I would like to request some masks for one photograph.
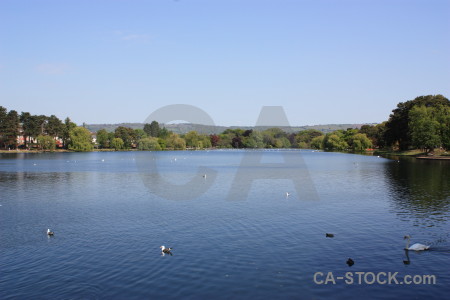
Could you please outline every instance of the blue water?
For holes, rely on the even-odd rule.
[[[0,154],[0,299],[152,299],[158,297],[173,299],[355,299],[367,298],[376,299],[445,299],[450,292],[450,163],[445,161],[416,161],[412,159],[395,160],[369,156],[305,151],[217,151]],[[405,275],[435,275],[437,283],[432,285],[359,283],[356,272],[398,272],[398,281]],[[410,252],[408,265],[403,238],[408,233],[413,241],[432,245],[431,250],[421,253]],[[329,271],[336,277],[353,271],[353,285],[337,279],[336,283],[318,284],[314,282],[315,272],[323,272],[317,280],[324,280]],[[161,256],[160,245],[173,248],[173,256]],[[56,232],[54,237],[47,237],[47,227]],[[356,263],[350,267],[345,263],[351,257]],[[324,233],[333,233],[335,238],[326,238]]]

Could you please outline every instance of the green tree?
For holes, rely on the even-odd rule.
[[[123,149],[124,147],[124,141],[120,138],[113,138],[111,142],[111,148],[113,148],[117,151]]]
[[[28,123],[30,119],[31,116],[29,112],[21,112],[21,114],[19,118],[20,121],[22,126],[22,133],[24,140],[24,147],[27,148],[28,137],[29,135],[28,127]]]
[[[64,122],[63,128],[62,129],[62,133],[63,147],[67,149],[69,147],[70,139],[70,132],[77,127],[77,125],[71,121],[69,117],[67,117]]]
[[[161,127],[163,128],[160,128],[158,137],[161,138],[166,139],[172,132],[165,128],[165,127]]]
[[[47,121],[45,125],[45,132],[49,135],[53,137],[58,137],[62,135],[63,131],[63,124],[61,120],[54,115],[51,115],[48,119],[47,117]]]
[[[429,95],[417,97],[415,99],[404,102],[400,102],[397,106],[397,108],[393,110],[386,124],[386,129],[384,135],[384,141],[387,146],[398,146],[400,150],[407,150],[413,144],[412,137],[409,125],[410,125],[409,114],[410,110],[415,106],[435,107],[440,105],[445,106],[450,106],[450,101],[442,95]]]
[[[37,143],[39,147],[43,150],[51,150],[51,151],[55,150],[56,146],[56,141],[51,136],[43,135],[39,135],[37,138]]]
[[[436,119],[440,125],[440,129],[439,129],[442,145],[445,149],[450,150],[450,107],[446,106],[447,107],[440,107],[439,111],[437,113]]]
[[[0,129],[1,133],[0,134],[0,139],[5,149],[17,148],[18,143],[17,138],[19,134],[19,117],[18,113],[14,110],[12,110],[6,113],[6,109],[2,108],[0,114],[0,124],[1,122]]]
[[[159,137],[160,133],[160,127],[158,122],[156,121],[152,121],[151,124],[145,124],[144,126],[144,130],[148,136],[153,137]]]
[[[439,133],[440,126],[439,122],[433,118],[434,107],[416,106],[410,110],[409,115],[409,126],[412,140],[412,144],[416,147],[422,149],[426,149],[431,152],[437,146],[441,145],[441,139]]]
[[[181,138],[178,134],[174,133],[172,133],[166,140],[166,144],[167,148],[175,150],[185,150],[186,148],[186,144],[185,140]]]
[[[370,139],[368,138],[366,134],[360,133],[356,133],[358,134],[353,135],[352,140],[352,149],[355,151],[364,151],[364,150],[372,147],[372,143]]]
[[[340,133],[335,131],[335,132],[327,134],[325,136],[323,144],[324,149],[329,150],[337,150],[339,151],[347,149],[349,147],[347,143],[343,138],[343,135]]]
[[[134,133],[136,141],[138,141],[149,136],[147,134],[143,129],[134,129]]]
[[[90,151],[94,150],[93,149],[93,145],[90,131],[87,129],[83,127],[74,127],[69,133],[70,142],[69,147],[70,150],[81,152]]]
[[[254,141],[254,145],[256,146],[250,148],[264,148],[264,144],[263,137],[262,133],[259,131],[253,130],[249,136],[250,139]]]
[[[5,144],[6,138],[5,138],[7,130],[7,110],[5,107],[1,106],[0,107],[0,145],[3,149],[5,146]]]
[[[115,137],[117,138],[121,138],[124,143],[124,148],[128,149],[132,147],[132,145],[135,141],[135,133],[133,129],[131,128],[120,126],[119,127],[115,129]]]
[[[322,135],[320,136],[314,137],[311,141],[311,147],[314,149],[323,149],[323,145],[324,137],[326,136]]]
[[[301,148],[310,148],[312,140],[316,137],[324,135],[323,134],[323,133],[317,130],[313,129],[309,129],[307,130],[299,131],[294,137],[292,143],[294,147]]]
[[[200,137],[198,133],[195,131],[191,131],[185,134],[184,138],[186,142],[186,146],[189,147],[194,148],[198,148],[199,144]]]
[[[138,142],[138,149],[141,150],[152,150],[156,151],[161,150],[161,147],[158,141],[158,138],[154,137],[147,137],[140,139]]]
[[[110,141],[108,132],[104,129],[102,129],[98,131],[96,135],[97,135],[97,143],[99,144],[100,148],[105,149],[110,147]]]
[[[213,147],[209,136],[204,134],[203,134],[199,136],[198,147],[202,149],[209,148]]]

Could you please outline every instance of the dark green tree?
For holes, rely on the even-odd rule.
[[[63,147],[67,149],[69,145],[70,141],[70,131],[77,127],[77,125],[71,121],[69,117],[67,117],[64,122],[63,128],[62,129],[62,133]]]
[[[127,149],[131,148],[133,143],[135,142],[135,133],[133,129],[128,127],[120,126],[115,129],[115,137],[118,138],[122,139],[122,140],[124,144],[124,148]]]
[[[45,132],[49,135],[53,137],[59,137],[62,135],[63,131],[63,124],[61,120],[54,115],[51,115],[51,116],[47,118],[47,122],[45,124]]]
[[[12,110],[7,113],[5,123],[2,127],[4,128],[3,136],[3,140],[4,148],[7,149],[16,149],[18,145],[18,143],[17,139],[19,135],[19,122],[20,124],[18,112],[14,110]]]
[[[20,120],[22,127],[22,133],[24,140],[24,147],[27,148],[28,138],[30,135],[30,128],[31,114],[28,112],[21,112],[20,119]]]
[[[415,106],[435,107],[440,105],[445,106],[450,106],[450,101],[442,95],[429,95],[417,97],[415,99],[404,102],[400,102],[397,106],[397,108],[393,110],[386,124],[384,139],[387,146],[397,147],[401,150],[408,150],[412,145],[412,140],[409,125],[409,111]]]
[[[0,107],[0,147],[3,148],[5,147],[5,142],[6,138],[5,138],[7,130],[7,110],[5,107],[1,106]]]
[[[158,122],[156,121],[152,121],[151,124],[145,124],[144,127],[144,131],[146,132],[148,136],[155,137],[159,137],[160,131],[160,127]]]

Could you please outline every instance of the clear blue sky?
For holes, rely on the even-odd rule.
[[[273,0],[225,0],[71,1],[32,1],[0,0],[0,105],[19,111],[28,111],[33,114],[56,115],[61,118],[68,116],[78,123],[142,122],[153,111],[165,105],[181,103],[195,105],[206,111],[218,125],[254,125],[262,105],[280,105],[284,107],[291,125],[305,125],[339,123],[367,123],[385,121],[398,102],[429,94],[441,94],[450,98],[450,1],[378,0],[329,1]]]

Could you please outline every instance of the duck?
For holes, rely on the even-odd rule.
[[[49,236],[53,236],[54,234],[54,232],[49,229],[47,229],[47,235]]]
[[[418,243],[416,243],[411,246],[409,246],[410,242],[410,237],[411,236],[407,235],[403,237],[405,238],[403,239],[407,240],[405,248],[405,250],[409,250],[420,251],[428,250],[430,247],[429,245],[425,245]]]
[[[334,234],[330,233],[326,233],[326,237],[333,238],[334,236]]]
[[[350,266],[354,265],[354,261],[350,258],[348,258],[347,262],[346,262],[349,267],[352,267]]]
[[[161,252],[163,256],[166,254],[168,254],[172,256],[172,253],[171,252],[172,248],[168,247],[167,249],[163,244],[161,247],[160,245]]]

